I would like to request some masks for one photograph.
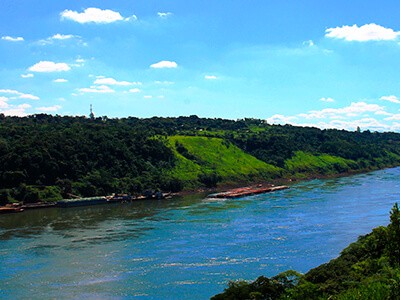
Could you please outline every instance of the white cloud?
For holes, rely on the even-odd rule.
[[[64,10],[60,15],[62,19],[66,19],[74,21],[82,24],[87,23],[92,23],[105,24],[112,23],[118,21],[128,21],[137,19],[137,17],[133,15],[132,17],[125,18],[118,12],[111,10],[107,9],[103,10],[98,8],[91,7],[84,10],[84,12],[80,13],[76,11],[68,10]]]
[[[390,117],[385,118],[385,120],[393,120],[400,121],[400,114],[393,114],[395,115],[391,115]]]
[[[17,90],[5,89],[0,89],[0,93],[5,94],[15,95],[19,97],[11,97],[11,99],[15,99],[19,98],[22,99],[39,100],[40,98],[36,96],[30,94],[26,94],[18,91]]]
[[[161,18],[166,18],[171,16],[173,14],[170,12],[158,12],[157,15]]]
[[[58,78],[58,79],[53,80],[53,82],[58,83],[65,83],[69,81],[67,80],[62,78]]]
[[[65,63],[57,63],[50,61],[41,61],[37,63],[29,68],[29,71],[36,72],[55,72],[68,71],[71,69],[69,65]]]
[[[17,108],[24,109],[30,108],[33,107],[29,104],[23,103],[25,104],[21,104],[17,106]]]
[[[213,75],[206,75],[203,77],[207,80],[214,80],[218,79],[217,76]]]
[[[4,108],[8,108],[9,107],[8,100],[10,99],[6,98],[8,97],[0,96],[0,109]]]
[[[309,41],[304,41],[303,44],[304,46],[313,47],[315,45],[313,41],[311,40],[307,40]]]
[[[175,82],[169,81],[155,81],[156,84],[165,85],[171,85],[175,84]]]
[[[400,100],[397,96],[391,95],[389,96],[382,96],[380,99],[380,100],[387,101],[394,103],[400,104]]]
[[[371,23],[359,27],[356,25],[350,26],[346,26],[331,28],[326,29],[326,33],[325,36],[331,38],[343,39],[347,41],[357,41],[362,42],[371,41],[394,40],[399,36],[400,32],[397,32],[390,28],[386,28],[376,24]]]
[[[50,39],[57,40],[64,40],[74,38],[75,36],[71,34],[66,35],[57,33],[58,34],[53,35]]]
[[[368,104],[364,102],[352,102],[350,106],[345,107],[341,108],[327,108],[322,110],[316,111],[311,111],[307,113],[303,114],[299,114],[298,116],[308,119],[315,119],[332,118],[330,119],[341,117],[339,116],[354,117],[369,112],[377,114],[384,111],[384,107],[380,106],[376,104]]]
[[[102,76],[98,76],[96,80],[95,79],[94,84],[105,85],[109,85],[126,86],[130,86],[135,84],[134,82],[122,81],[118,81],[113,78],[107,78]]]
[[[14,94],[18,95],[23,94],[18,91],[9,89],[0,89],[0,93],[10,94]]]
[[[150,68],[157,68],[155,69],[164,68],[177,68],[177,66],[178,66],[176,62],[172,61],[160,61],[160,62],[150,65]]]
[[[80,64],[84,63],[85,61],[85,59],[79,58],[74,61]]]
[[[102,85],[98,86],[92,86],[89,88],[83,88],[77,89],[82,93],[114,93],[115,91],[109,87],[105,85]]]
[[[271,124],[286,124],[298,118],[291,116],[285,116],[280,114],[276,114],[267,119],[267,122]]]
[[[20,104],[22,105],[15,106],[11,106],[11,105],[4,110],[0,110],[1,113],[8,116],[17,116],[21,117],[26,116],[28,115],[26,111],[26,109],[28,109],[32,107],[28,104]]]
[[[19,42],[24,41],[24,38],[22,37],[14,37],[8,36],[4,36],[0,39],[7,41],[14,42]]]
[[[146,95],[142,98],[147,99],[151,99],[154,97],[150,95]]]
[[[132,88],[134,89],[130,89],[129,92],[132,93],[139,93],[141,90],[137,88]]]
[[[46,112],[53,112],[57,111],[62,108],[60,105],[53,105],[55,106],[44,107],[40,107],[36,108],[37,111]]]
[[[33,78],[34,76],[34,74],[29,73],[27,74],[21,74],[21,77],[24,78]]]
[[[320,101],[325,102],[334,102],[336,101],[332,98],[329,97],[325,98],[327,97],[324,97],[320,98]]]
[[[31,94],[23,94],[18,97],[22,99],[38,100],[40,99],[40,98]]]

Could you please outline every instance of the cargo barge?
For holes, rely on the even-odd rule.
[[[259,194],[272,192],[287,189],[290,187],[284,185],[280,186],[273,186],[263,187],[259,185],[259,186],[246,187],[233,189],[223,192],[211,194],[206,197],[211,198],[236,198],[254,195]]]
[[[106,197],[86,197],[88,198],[69,199],[65,199],[57,202],[57,206],[60,207],[64,208],[68,207],[87,206],[93,205],[104,204],[108,203],[108,201]]]
[[[4,207],[0,207],[0,214],[4,214],[13,213],[23,212],[24,210],[24,209],[20,207],[10,206],[6,206]]]

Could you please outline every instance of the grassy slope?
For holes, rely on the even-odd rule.
[[[223,182],[251,179],[253,177],[272,178],[280,176],[281,169],[265,163],[246,153],[237,147],[219,138],[214,138],[195,136],[172,136],[168,138],[170,147],[176,155],[177,161],[175,168],[171,171],[171,175],[187,182],[195,182],[200,174],[205,173],[215,173],[220,176]],[[176,142],[178,142],[186,148],[192,159],[188,159],[179,153],[176,148]]]
[[[299,151],[297,151],[293,157],[285,161],[285,169],[291,174],[295,174],[300,177],[299,173],[306,174],[335,174],[347,171],[358,168],[354,161],[338,157],[325,154],[317,155],[319,156]]]

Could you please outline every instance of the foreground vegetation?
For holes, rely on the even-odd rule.
[[[375,228],[371,233],[359,238],[357,242],[353,243],[343,250],[339,257],[302,275],[294,271],[287,271],[271,278],[261,277],[250,283],[244,281],[230,282],[224,292],[211,298],[215,300],[229,299],[233,300],[246,299],[296,299],[300,300],[309,299],[334,299],[338,300],[373,299],[400,299],[400,212],[397,204],[395,204],[390,215],[390,224],[386,227]]]
[[[120,119],[52,116],[41,114],[24,117],[6,117],[0,114],[0,205],[15,201],[31,202],[44,201],[54,201],[74,196],[92,196],[109,194],[114,192],[136,194],[149,190],[177,191],[202,187],[215,187],[221,184],[234,183],[248,184],[257,181],[267,181],[278,178],[292,179],[370,170],[400,165],[400,133],[352,132],[341,130],[324,130],[291,126],[269,125],[264,121],[255,119],[231,120],[199,118],[195,116],[174,118],[158,118],[140,119],[131,117]]]

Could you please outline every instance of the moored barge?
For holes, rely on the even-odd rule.
[[[109,203],[106,197],[86,197],[88,198],[68,199],[64,199],[60,201],[56,202],[58,207],[64,207],[62,208],[69,207],[85,206],[103,204]]]
[[[236,198],[254,195],[259,194],[272,192],[287,189],[290,187],[285,185],[279,186],[273,186],[263,187],[259,185],[259,186],[246,187],[233,189],[224,192],[216,193],[208,195],[208,198]]]

